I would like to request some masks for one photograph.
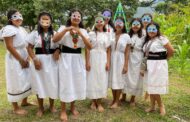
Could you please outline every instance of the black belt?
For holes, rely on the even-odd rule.
[[[152,53],[154,52],[149,52],[148,60],[163,60],[167,59],[167,52],[165,50],[164,52],[160,52]]]
[[[53,54],[54,53],[56,49],[49,49],[49,52],[44,52],[42,48],[35,48],[35,54]]]
[[[68,47],[63,45],[62,48],[61,52],[64,53],[74,53],[81,54],[81,48],[76,48],[76,49]]]

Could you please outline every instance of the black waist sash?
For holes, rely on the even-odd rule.
[[[165,51],[161,52],[159,52],[153,53],[154,52],[149,52],[148,59],[149,60],[163,60],[167,59],[167,52]]]
[[[45,51],[41,48],[35,48],[35,54],[52,54],[54,53],[56,49],[49,49],[49,52],[47,53],[48,52],[43,52]]]
[[[74,53],[81,54],[81,48],[76,48],[76,49],[68,47],[63,45],[61,51],[63,53]]]

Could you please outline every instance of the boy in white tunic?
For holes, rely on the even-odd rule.
[[[130,38],[128,34],[126,33],[126,29],[124,23],[124,19],[122,18],[117,18],[115,22],[115,27],[116,29],[115,34],[115,38],[111,46],[111,67],[110,74],[109,78],[110,78],[109,84],[110,84],[112,89],[113,99],[111,106],[111,108],[117,108],[119,105],[119,101],[120,95],[124,86],[126,78],[126,74],[128,70],[128,60],[130,45]]]
[[[60,45],[57,45],[52,42],[52,38],[55,32],[53,31],[52,24],[52,18],[50,14],[46,12],[41,12],[38,17],[38,30],[36,31],[31,32],[27,39],[29,44],[28,47],[28,52],[33,61],[34,65],[33,71],[31,72],[34,77],[32,82],[31,83],[32,87],[32,91],[36,94],[38,99],[39,109],[37,113],[37,116],[41,117],[44,113],[43,100],[44,99],[48,97],[49,98],[50,106],[50,111],[53,113],[57,111],[54,107],[54,99],[58,99],[58,64],[56,61],[59,57],[60,50],[56,49]],[[35,48],[35,53],[33,52],[33,48]]]
[[[24,110],[19,107],[18,104],[19,101],[25,99],[26,102],[26,97],[30,95],[31,93],[31,86],[29,80],[31,79],[30,74],[29,60],[27,50],[26,48],[27,44],[25,38],[26,40],[27,33],[24,28],[20,27],[23,21],[22,15],[16,10],[10,10],[7,15],[8,19],[8,25],[3,28],[2,32],[2,36],[4,39],[5,44],[7,49],[6,58],[6,77],[7,87],[8,97],[8,101],[12,103],[13,107],[15,113],[19,115],[24,115],[28,112]]]
[[[110,59],[107,59],[107,50],[110,49],[109,47],[111,43],[110,42],[108,39],[108,35],[106,32],[106,30],[104,24],[104,20],[102,16],[99,16],[95,18],[95,31],[89,33],[90,40],[92,45],[93,46],[91,50],[86,50],[86,59],[87,79],[87,98],[92,99],[93,101],[91,105],[92,110],[97,108],[99,112],[103,112],[104,110],[103,106],[101,104],[101,99],[106,97],[107,96],[108,82],[108,72]]]
[[[86,72],[84,64],[81,53],[81,48],[83,48],[86,46],[89,50],[92,47],[89,41],[89,37],[87,31],[83,28],[82,19],[82,15],[80,11],[78,10],[72,10],[69,15],[69,18],[66,24],[66,28],[65,26],[61,26],[56,35],[54,36],[53,40],[54,42],[58,42],[62,45],[61,56],[59,62],[59,97],[61,101],[61,114],[60,119],[64,121],[68,120],[66,112],[66,103],[71,103],[71,111],[74,116],[77,116],[79,113],[76,109],[74,105],[75,100],[84,100],[86,97]]]
[[[127,84],[125,88],[124,87],[124,92],[127,94],[132,95],[130,102],[131,107],[132,106],[135,106],[135,96],[141,96],[143,92],[143,79],[141,75],[140,74],[140,67],[143,57],[143,55],[142,46],[144,42],[145,36],[143,36],[142,30],[143,26],[140,20],[136,18],[131,21],[131,28],[129,34],[131,38],[131,48],[129,56],[129,59],[128,70],[126,84]]]
[[[144,45],[143,50],[145,53],[146,58],[147,56],[147,66],[146,81],[145,79],[148,94],[150,94],[151,105],[152,106],[145,111],[148,112],[155,111],[155,103],[157,102],[160,109],[160,115],[165,115],[165,108],[163,103],[161,99],[161,95],[169,93],[168,92],[168,68],[167,59],[168,59],[173,55],[174,51],[174,50],[168,39],[160,34],[160,27],[157,23],[151,22],[147,27],[147,36],[146,36]]]

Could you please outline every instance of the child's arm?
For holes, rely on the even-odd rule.
[[[89,62],[90,58],[90,53],[89,49],[85,48],[85,57],[86,61],[85,59],[86,63],[86,70],[89,71],[90,71],[90,67],[91,69],[90,64],[90,60]]]
[[[131,48],[130,44],[127,44],[126,48],[125,49],[125,58],[124,65],[122,73],[124,74],[128,72],[128,64],[129,56],[130,48]]]
[[[5,42],[7,50],[17,59],[22,67],[22,68],[26,68],[29,67],[29,63],[28,63],[27,59],[23,59],[21,56],[16,50],[13,46],[13,37],[4,37]]]
[[[41,65],[40,59],[39,61],[33,51],[34,46],[32,44],[28,44],[27,50],[29,55],[32,59],[34,63],[35,67],[36,70],[40,70],[42,67],[42,63]]]
[[[106,67],[106,71],[109,71],[110,70],[111,58],[111,46],[107,48],[107,60]]]
[[[173,47],[169,41],[166,45],[163,46],[167,49],[167,59],[168,59],[173,56],[173,55],[175,51]]]
[[[71,31],[73,29],[72,25],[71,27],[66,27],[63,31],[59,32],[58,32],[54,35],[52,40],[53,42],[57,42],[61,40],[61,38],[65,35],[67,31]]]

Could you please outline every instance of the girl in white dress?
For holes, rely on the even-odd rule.
[[[119,104],[119,101],[120,95],[124,86],[126,78],[126,74],[128,69],[128,58],[130,46],[130,38],[128,34],[126,33],[126,29],[124,25],[124,19],[122,18],[117,18],[115,22],[115,26],[116,30],[115,33],[115,38],[111,46],[111,65],[110,78],[110,82],[109,80],[112,89],[113,99],[111,106],[111,108],[117,108]]]
[[[39,109],[37,113],[37,116],[41,117],[44,113],[43,100],[44,99],[48,97],[49,98],[50,106],[49,108],[52,113],[56,112],[56,110],[54,107],[54,99],[58,99],[58,64],[56,61],[59,57],[60,50],[56,49],[60,45],[57,45],[52,42],[52,38],[55,33],[53,30],[52,25],[52,18],[50,14],[46,12],[41,12],[38,17],[38,30],[36,31],[31,32],[27,39],[29,44],[28,47],[28,52],[33,61],[33,64],[35,68],[32,73],[34,77],[32,83],[31,81],[32,89],[32,90],[37,96],[39,107]],[[33,48],[35,48],[35,53],[33,52]]]
[[[61,26],[58,31],[58,33],[54,36],[53,41],[55,42],[59,42],[62,46],[62,50],[61,56],[59,62],[59,97],[61,101],[61,114],[60,119],[64,121],[67,121],[66,107],[66,103],[71,103],[71,113],[76,117],[79,113],[76,109],[74,105],[75,100],[84,100],[86,97],[86,72],[84,64],[81,53],[81,48],[83,48],[86,46],[89,50],[92,47],[89,41],[89,37],[87,31],[83,28],[82,19],[82,15],[80,11],[78,10],[72,10],[69,15],[69,18],[66,24],[66,28],[65,26]]]
[[[93,46],[91,50],[86,50],[86,59],[87,79],[87,98],[92,99],[93,101],[91,105],[92,110],[97,108],[99,112],[103,112],[104,110],[103,106],[101,104],[101,99],[106,97],[107,96],[108,82],[108,72],[110,59],[107,59],[107,50],[110,49],[109,47],[111,43],[110,42],[108,39],[108,35],[106,32],[106,30],[104,24],[104,20],[102,16],[99,16],[95,18],[95,31],[89,33],[90,40],[92,45]]]
[[[102,13],[103,18],[104,17],[105,22],[104,25],[105,23],[106,32],[109,33],[109,36],[112,36],[112,33],[114,33],[114,25],[111,19],[113,14],[111,10],[109,9],[104,9]]]
[[[151,23],[153,21],[153,17],[150,13],[146,13],[142,15],[141,19],[143,26],[143,31],[142,29],[143,35],[147,36],[146,35],[146,29],[147,25]]]
[[[24,99],[26,102],[26,97],[30,95],[31,93],[31,86],[29,80],[31,79],[30,75],[29,60],[27,50],[26,48],[27,44],[25,38],[26,40],[27,33],[24,28],[20,27],[23,21],[22,15],[16,10],[10,10],[7,15],[8,19],[8,25],[3,28],[2,32],[2,36],[4,39],[5,44],[7,49],[6,57],[6,77],[7,87],[8,97],[8,101],[12,103],[13,107],[15,113],[19,115],[24,115],[28,112],[24,110],[19,107],[18,104],[19,101]]]
[[[143,26],[140,20],[136,18],[131,21],[131,28],[129,34],[131,38],[131,51],[130,49],[129,59],[128,70],[126,84],[127,84],[125,88],[124,87],[124,92],[127,94],[132,95],[130,102],[131,107],[132,106],[135,106],[135,96],[141,96],[143,92],[143,79],[141,75],[140,74],[140,67],[143,57],[143,53],[142,46],[144,42],[145,36],[143,36],[142,30]]]
[[[148,94],[150,94],[151,106],[151,107],[146,110],[148,112],[155,111],[155,103],[157,102],[160,109],[160,113],[161,115],[165,115],[165,108],[163,103],[161,99],[161,95],[169,93],[168,92],[168,68],[167,59],[168,59],[173,55],[174,51],[174,50],[168,39],[160,34],[160,26],[156,23],[152,22],[154,23],[150,23],[147,27],[147,35],[145,39],[144,48],[143,46],[143,51],[146,52],[147,58],[147,71],[146,76],[147,74],[146,81],[145,79]],[[147,54],[148,47],[149,49],[148,53]]]
[[[153,17],[150,13],[146,13],[142,15],[141,19],[143,26],[143,31],[142,29],[143,36],[146,36],[147,35],[146,31],[147,25],[151,23],[153,21]],[[150,95],[146,92],[145,93],[145,96],[144,97],[145,101],[148,100],[149,96]],[[145,87],[144,90],[145,92],[146,90],[146,89]]]

